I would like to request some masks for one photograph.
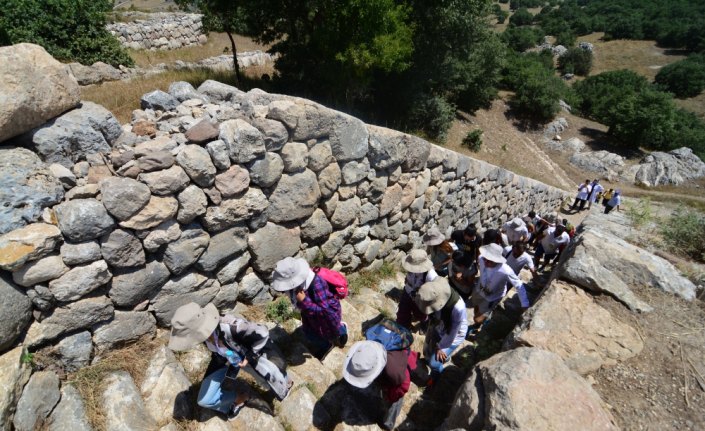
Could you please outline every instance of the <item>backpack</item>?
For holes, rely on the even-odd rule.
[[[316,267],[312,270],[323,279],[328,285],[331,292],[333,292],[337,299],[341,300],[347,297],[349,293],[348,288],[348,282],[345,276],[341,273],[337,271],[321,267]]]
[[[383,345],[386,351],[404,350],[411,346],[413,342],[413,336],[409,330],[396,322],[384,318],[381,322],[369,328],[365,334],[366,339],[370,341],[376,341]]]

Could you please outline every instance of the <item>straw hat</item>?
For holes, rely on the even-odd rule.
[[[503,248],[498,244],[493,243],[480,247],[480,256],[490,261],[501,264],[506,262],[506,260],[503,256]]]
[[[374,341],[365,340],[357,342],[352,346],[345,359],[343,370],[343,376],[345,380],[353,386],[360,388],[366,388],[378,377],[386,365],[387,359],[387,353],[382,344]]]
[[[306,260],[299,258],[286,257],[278,262],[272,274],[272,287],[277,291],[283,292],[293,289],[303,284],[306,280],[310,268]]]
[[[447,279],[443,277],[439,277],[434,280],[426,283],[421,286],[417,292],[414,300],[419,310],[428,315],[434,312],[441,310],[449,300],[451,295],[451,289]]]
[[[420,273],[427,272],[433,269],[433,265],[432,261],[428,257],[426,251],[421,249],[414,249],[407,255],[402,264],[402,266],[407,272],[414,273]]]
[[[525,225],[524,221],[520,218],[516,217],[510,221],[509,226],[515,231],[521,231],[525,226]]]
[[[203,308],[195,302],[191,302],[178,308],[171,320],[172,329],[168,347],[173,350],[178,351],[187,350],[203,342],[211,335],[218,325],[220,320],[220,316],[218,310],[212,303],[207,305]]]
[[[424,244],[428,246],[435,246],[441,244],[445,239],[444,235],[443,235],[438,228],[434,227],[429,229],[422,239]]]

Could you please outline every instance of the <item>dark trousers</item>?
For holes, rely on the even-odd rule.
[[[582,211],[584,208],[586,201],[587,200],[580,199],[576,197],[576,198],[572,206],[571,205],[571,210],[573,210]]]
[[[396,322],[409,329],[414,321],[423,321],[427,319],[426,315],[420,311],[409,294],[404,290],[401,297],[396,317]]]
[[[607,214],[614,209],[614,207],[609,205],[608,203],[606,206],[605,204],[605,208],[604,213]]]

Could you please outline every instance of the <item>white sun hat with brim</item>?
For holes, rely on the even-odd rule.
[[[431,314],[442,309],[451,297],[451,288],[446,278],[442,277],[439,277],[434,280],[423,284],[418,290],[414,299],[415,302],[420,311],[427,315]]]
[[[525,227],[525,223],[524,222],[521,218],[517,217],[510,221],[509,226],[515,231],[521,231]]]
[[[191,302],[178,308],[171,320],[171,333],[168,346],[171,350],[181,351],[190,349],[205,341],[213,332],[220,322],[220,315],[214,304],[207,304],[204,308],[195,302]]]
[[[480,256],[487,260],[500,264],[507,262],[503,255],[503,248],[499,244],[493,243],[480,247],[479,252],[480,252]]]
[[[291,290],[303,284],[306,280],[310,270],[310,268],[306,260],[302,258],[298,258],[286,257],[278,262],[272,274],[272,287],[277,291],[283,292]]]
[[[440,231],[438,228],[434,227],[428,230],[424,235],[422,239],[424,244],[428,246],[433,246],[440,245],[445,239],[444,235]]]
[[[426,251],[421,249],[414,249],[408,254],[402,263],[402,267],[408,272],[413,273],[422,273],[427,272],[433,269],[433,265],[432,261],[428,257]]]
[[[359,388],[366,388],[378,377],[386,365],[387,359],[387,353],[382,344],[375,341],[366,340],[357,342],[351,347],[346,357],[343,368],[343,376],[346,381],[353,386]]]

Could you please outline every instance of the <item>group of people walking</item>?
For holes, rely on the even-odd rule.
[[[570,211],[579,212],[585,209],[587,203],[587,210],[591,209],[592,204],[601,202],[604,208],[604,213],[607,214],[615,208],[619,211],[621,200],[621,192],[619,189],[615,190],[611,188],[607,190],[599,183],[599,179],[595,179],[591,182],[587,178],[584,183],[578,185],[577,190],[577,194],[573,204],[570,208]]]
[[[367,387],[375,381],[379,384],[388,407],[379,425],[392,430],[400,411],[404,394],[409,390],[412,374],[419,369],[419,353],[412,351],[413,332],[425,333],[423,358],[430,370],[426,384],[427,390],[434,387],[454,352],[468,336],[473,337],[490,318],[491,313],[511,288],[515,288],[521,307],[530,306],[525,286],[518,275],[525,267],[535,276],[541,257],[545,267],[551,259],[556,260],[560,252],[570,240],[565,224],[559,223],[555,213],[540,218],[533,211],[523,217],[512,218],[499,229],[488,229],[481,235],[474,226],[455,231],[447,239],[438,228],[430,228],[423,237],[424,249],[412,249],[401,264],[406,274],[395,320],[385,319],[365,330],[365,340],[354,343],[349,349],[343,367],[343,378],[354,387]],[[171,322],[172,330],[169,347],[175,350],[188,350],[203,342],[214,357],[199,390],[198,404],[234,419],[247,401],[247,391],[236,391],[233,381],[241,368],[266,381],[277,398],[283,401],[294,384],[286,371],[286,361],[270,338],[266,327],[238,316],[221,316],[213,304],[202,306],[192,302],[177,309]],[[303,259],[287,257],[278,262],[272,274],[272,288],[286,296],[301,314],[303,340],[312,355],[322,360],[333,347],[344,348],[348,340],[348,326],[342,319],[341,296],[331,282]],[[536,247],[533,258],[526,252],[532,245]],[[468,307],[473,308],[472,319],[468,317]]]

